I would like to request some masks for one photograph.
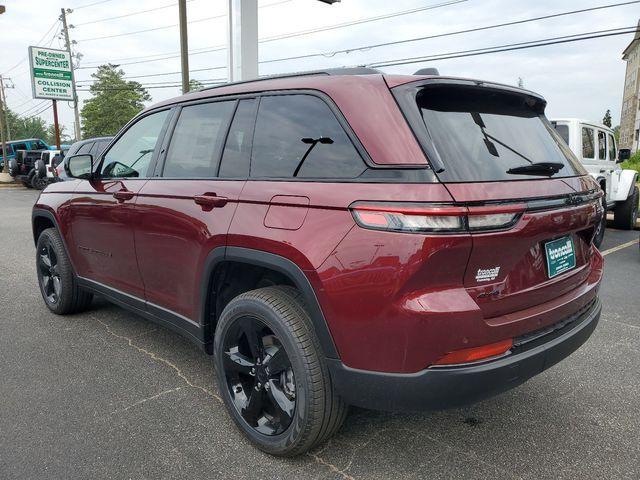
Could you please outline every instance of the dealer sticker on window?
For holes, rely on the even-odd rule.
[[[575,267],[576,265],[576,260],[574,247],[572,237],[564,237],[545,244],[547,268],[549,278],[552,278],[565,272]]]

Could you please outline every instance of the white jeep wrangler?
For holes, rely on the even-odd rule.
[[[573,152],[582,162],[586,169],[598,182],[605,193],[603,203],[606,211],[614,211],[614,227],[629,230],[634,228],[638,215],[639,192],[636,184],[638,173],[634,170],[622,169],[619,164],[630,157],[630,151],[626,149],[618,151],[613,131],[607,126],[573,118],[561,118],[550,120],[558,133],[565,141]],[[598,247],[603,239],[606,220],[606,215],[597,232],[594,242]]]

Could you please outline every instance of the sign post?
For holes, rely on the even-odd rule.
[[[60,132],[57,111],[57,100],[74,101],[74,82],[70,55],[68,51],[31,46],[29,50],[30,67],[33,98],[38,99],[51,99],[53,103],[54,120],[57,148],[60,149]]]

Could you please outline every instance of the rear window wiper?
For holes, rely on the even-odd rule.
[[[511,174],[534,175],[551,176],[559,172],[564,166],[564,164],[556,162],[538,162],[511,168],[505,172]]]

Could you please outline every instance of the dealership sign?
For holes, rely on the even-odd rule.
[[[74,100],[73,91],[73,74],[71,66],[71,61],[69,52],[62,50],[57,50],[30,46],[29,51],[30,67],[31,75],[33,98],[42,99],[67,100]]]

